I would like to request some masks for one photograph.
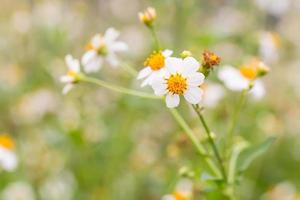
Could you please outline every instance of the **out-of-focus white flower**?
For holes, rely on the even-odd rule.
[[[166,103],[167,107],[171,108],[179,106],[180,100],[180,95],[183,95],[188,102],[192,104],[197,104],[201,101],[203,93],[202,89],[200,89],[200,86],[204,81],[205,76],[202,73],[198,72],[200,65],[198,61],[192,57],[188,57],[183,59],[182,58],[168,57],[166,61],[165,67],[166,71],[164,75],[153,79],[152,85],[153,91],[154,89],[155,95],[159,96],[166,95]]]
[[[152,7],[148,7],[144,12],[140,12],[138,13],[139,19],[141,22],[148,26],[151,26],[154,21],[156,18],[156,10]]]
[[[113,28],[108,28],[103,36],[100,34],[95,35],[91,40],[86,47],[87,51],[83,56],[81,61],[84,67],[85,72],[89,73],[98,71],[102,66],[105,60],[106,61],[113,67],[117,67],[119,63],[116,53],[126,51],[128,48],[127,44],[116,39],[119,37],[119,32]]]
[[[276,186],[264,194],[263,195],[261,199],[264,200],[294,200],[298,199],[296,197],[295,188],[291,183],[287,182],[283,182],[276,185]]]
[[[269,69],[261,62],[256,61],[252,64],[247,65],[249,66],[242,66],[239,70],[229,65],[221,67],[221,68],[218,74],[219,79],[224,82],[225,86],[229,89],[233,91],[241,91],[245,89],[249,88],[250,84],[254,84],[252,89],[251,89],[249,93],[255,98],[253,99],[259,99],[263,97],[265,93],[265,89],[263,84],[261,80],[257,79],[260,73],[260,69],[264,69],[262,68]]]
[[[285,13],[288,9],[290,4],[290,0],[257,0],[255,1],[258,7],[268,13],[275,16],[279,17]]]
[[[11,137],[5,134],[1,134],[0,137],[0,167],[7,171],[13,171],[16,169],[18,162],[17,156],[16,155],[14,151],[15,144]]]
[[[192,197],[193,189],[193,184],[191,180],[186,178],[181,178],[183,179],[180,179],[176,186],[175,191],[171,194],[164,195],[162,198],[162,200],[186,200],[191,198]]]
[[[51,177],[44,182],[41,187],[39,192],[43,200],[71,200],[73,197],[74,192],[76,184],[75,185],[75,180],[73,176],[70,172],[65,171],[56,176],[52,177]]]
[[[10,184],[3,190],[2,196],[3,200],[34,200],[35,198],[34,193],[32,187],[28,183],[24,182],[15,182]]]
[[[154,52],[148,57],[144,63],[145,68],[142,69],[138,74],[137,79],[146,79],[142,82],[141,86],[143,87],[147,85],[151,85],[153,80],[154,79],[159,76],[163,76],[166,71],[165,68],[165,59],[172,55],[173,51],[169,50],[165,50],[162,52]]]
[[[62,76],[60,80],[62,81],[60,82],[66,83],[66,84],[63,89],[63,94],[65,94],[69,92],[72,89],[74,85],[78,80],[78,75],[80,72],[80,64],[78,60],[73,58],[71,55],[67,55],[65,58],[65,61],[67,65],[68,69],[68,70],[67,74]]]
[[[199,103],[205,107],[215,107],[218,103],[223,97],[225,93],[223,87],[218,84],[214,83],[205,83],[207,84],[203,84],[201,87],[203,91],[203,98],[201,102]]]
[[[260,44],[259,48],[260,54],[263,60],[268,63],[272,63],[278,60],[278,49],[280,45],[280,39],[278,35],[278,34],[271,32],[262,32],[260,35],[259,46]]]

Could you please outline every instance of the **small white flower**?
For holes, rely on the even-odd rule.
[[[35,198],[34,193],[32,187],[28,183],[24,182],[15,182],[10,184],[3,190],[2,197],[1,199],[6,200],[34,200]]]
[[[175,191],[171,194],[164,195],[162,198],[162,200],[186,200],[191,198],[193,191],[193,184],[191,180],[186,178],[183,178],[179,180],[179,181],[176,185]]]
[[[253,88],[249,92],[255,99],[259,99],[263,97],[265,93],[265,89],[263,84],[259,79],[255,79],[257,78],[257,69],[252,67],[246,67],[248,66],[243,67],[239,70],[231,66],[227,65],[222,67],[221,68],[218,74],[218,78],[222,81],[224,82],[225,86],[229,89],[233,91],[241,91],[245,89],[249,88],[250,83],[254,84]]]
[[[203,89],[203,98],[201,102],[199,103],[205,107],[211,107],[209,108],[215,107],[218,103],[223,97],[225,93],[223,88],[221,85],[214,83],[205,83],[207,84],[203,84],[201,88]]]
[[[180,102],[180,95],[183,95],[188,102],[192,104],[198,104],[201,100],[203,92],[200,86],[204,81],[205,76],[201,73],[198,70],[200,66],[199,62],[195,59],[191,57],[183,58],[185,59],[179,58],[170,57],[166,59],[166,71],[164,75],[160,77],[156,77],[152,82],[152,87],[155,93],[155,95],[159,96],[166,95],[166,103],[167,107],[172,108],[177,107]]]
[[[65,58],[65,61],[67,65],[68,69],[68,71],[66,75],[61,76],[60,80],[62,81],[60,82],[66,83],[66,84],[63,89],[63,94],[65,94],[69,92],[73,87],[77,77],[80,72],[80,64],[78,60],[73,58],[71,55],[67,55]]]
[[[5,135],[1,135],[0,138],[0,167],[4,169],[5,170],[10,172],[15,170],[17,166],[18,162],[18,160],[15,152],[14,151],[14,142],[9,136]]]
[[[104,35],[98,34],[93,37],[90,42],[87,46],[87,51],[83,56],[81,61],[84,67],[85,72],[89,73],[98,71],[102,66],[104,61],[107,61],[112,67],[116,67],[119,63],[116,53],[126,51],[128,48],[127,44],[116,39],[119,37],[119,32],[113,28],[108,28],[110,29],[107,29]]]
[[[151,85],[153,80],[154,79],[159,76],[162,76],[165,72],[165,59],[172,55],[173,51],[169,50],[165,50],[162,52],[154,52],[148,57],[144,63],[145,67],[138,73],[137,79],[146,79],[142,82],[141,86],[143,87],[147,85]]]

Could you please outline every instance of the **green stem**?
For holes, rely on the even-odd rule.
[[[121,63],[121,67],[130,74],[130,75],[135,76],[138,74],[137,70],[132,67],[127,63],[123,62],[125,63]]]
[[[133,90],[108,83],[104,81],[92,77],[84,76],[86,75],[81,75],[79,80],[99,85],[100,86],[111,90],[117,92],[121,93],[135,96],[143,98],[154,99],[162,99],[162,97],[161,97],[146,93],[134,90]]]
[[[223,166],[223,162],[217,147],[215,143],[213,138],[212,137],[211,132],[201,112],[199,111],[197,106],[193,105],[193,107],[203,126],[207,135],[208,139],[209,142],[213,150],[213,151],[218,163],[221,170],[222,175],[224,180],[226,181],[227,179],[227,177],[224,165]]]
[[[171,113],[175,119],[181,127],[185,132],[190,139],[191,141],[194,145],[199,154],[203,156],[205,161],[208,165],[212,171],[217,177],[221,177],[222,176],[218,168],[208,155],[205,149],[198,140],[196,136],[194,134],[192,130],[185,121],[176,109],[169,109]]]
[[[160,45],[159,40],[154,27],[152,24],[150,27],[149,25],[149,28],[155,43],[155,47],[158,52],[160,49]]]

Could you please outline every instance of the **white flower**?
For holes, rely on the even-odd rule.
[[[35,199],[34,194],[32,187],[28,183],[24,182],[15,182],[10,184],[3,190],[2,197],[1,199],[6,200],[33,200]]]
[[[269,32],[264,32],[260,34],[259,47],[260,54],[263,60],[267,62],[268,63],[272,63],[278,60],[279,54],[278,49],[280,45],[280,40],[279,36],[275,33]]]
[[[263,10],[272,15],[279,17],[281,16],[288,11],[290,4],[290,0],[257,0],[255,1],[258,7]]]
[[[197,72],[200,66],[197,60],[191,57],[183,58],[185,59],[179,58],[170,57],[166,59],[166,71],[164,75],[160,77],[156,77],[152,82],[152,87],[155,93],[155,95],[159,96],[166,95],[166,101],[167,107],[172,108],[178,106],[180,101],[180,95],[183,95],[188,102],[192,104],[198,104],[201,100],[203,92],[200,86],[204,81],[205,76],[201,73]]]
[[[66,75],[64,75],[60,78],[61,82],[66,83],[65,87],[63,89],[63,94],[65,94],[69,92],[73,87],[77,80],[76,80],[78,75],[80,72],[80,64],[78,60],[73,58],[71,55],[67,55],[65,58],[65,61],[67,65],[68,69],[68,71]]]
[[[0,167],[4,169],[5,170],[10,172],[15,170],[17,166],[18,162],[18,160],[15,152],[14,151],[14,142],[9,136],[5,135],[1,135],[0,138]]]
[[[150,55],[146,60],[144,63],[145,67],[138,73],[137,79],[146,79],[142,82],[141,86],[143,87],[147,85],[151,85],[153,80],[154,79],[159,76],[161,76],[164,74],[165,70],[165,59],[172,55],[173,51],[169,50],[165,50],[162,52],[155,52]]]
[[[104,61],[107,61],[111,66],[116,67],[119,63],[118,59],[117,58],[116,53],[124,51],[126,51],[128,48],[127,44],[116,39],[119,37],[119,32],[117,31],[113,28],[108,28],[110,29],[107,29],[104,35],[98,34],[93,37],[90,42],[87,46],[87,51],[83,56],[81,61],[84,67],[85,72],[89,73],[98,71],[102,66]]]
[[[229,89],[233,91],[241,91],[245,89],[249,88],[250,83],[253,82],[254,86],[253,87],[249,92],[255,99],[259,99],[263,97],[265,93],[265,89],[263,83],[259,80],[256,79],[257,75],[257,69],[250,66],[250,67],[245,66],[243,67],[239,70],[231,66],[222,66],[218,74],[219,79],[224,82],[225,86]]]
[[[162,198],[162,200],[176,200],[180,199],[181,200],[185,200],[189,199],[192,195],[193,191],[193,184],[191,180],[186,178],[181,178],[183,179],[180,179],[176,186],[175,191],[171,194],[164,195]]]
[[[218,103],[223,97],[225,93],[223,88],[221,85],[214,83],[205,83],[207,84],[203,84],[201,88],[203,89],[203,98],[201,102],[199,103],[201,104],[205,107],[211,107],[209,108],[215,107]]]

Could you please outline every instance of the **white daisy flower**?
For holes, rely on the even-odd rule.
[[[14,182],[8,185],[4,190],[2,194],[2,198],[0,199],[7,200],[35,200],[35,197],[34,192],[31,185],[27,184],[29,183],[18,181],[20,182]]]
[[[170,57],[165,60],[166,67],[165,65],[166,71],[163,76],[157,77],[152,81],[152,87],[156,95],[161,96],[166,94],[166,103],[167,107],[172,108],[178,106],[180,101],[180,95],[183,95],[188,102],[192,104],[198,104],[201,100],[203,92],[200,86],[204,81],[205,76],[202,73],[198,72],[200,66],[199,62],[195,59],[191,57],[183,58],[185,59],[179,58]]]
[[[66,84],[63,89],[63,94],[65,94],[69,92],[72,89],[74,85],[77,81],[78,75],[80,72],[80,64],[78,60],[73,58],[71,55],[67,55],[65,58],[65,61],[67,65],[68,69],[68,71],[66,75],[61,76],[60,80],[62,81],[60,82],[66,83]]]
[[[17,166],[18,162],[18,160],[15,152],[14,151],[14,147],[15,145],[13,140],[7,135],[0,135],[0,167],[4,169],[5,170],[10,172],[15,170]]]
[[[205,83],[207,84],[202,84],[201,88],[203,89],[203,97],[201,102],[200,103],[202,106],[212,108],[216,106],[220,100],[224,97],[225,93],[223,88],[221,85],[214,83]]]
[[[186,178],[183,178],[179,180],[179,181],[176,185],[175,191],[171,194],[164,195],[162,198],[162,200],[186,200],[191,198],[193,191],[193,184],[191,180]]]
[[[138,74],[137,79],[146,79],[142,82],[141,86],[143,87],[147,85],[151,85],[154,78],[158,76],[162,76],[164,74],[165,70],[165,59],[172,55],[173,51],[169,50],[165,50],[162,52],[154,52],[148,57],[144,63],[145,68],[142,69]]]
[[[83,56],[81,61],[84,67],[85,72],[89,73],[98,71],[102,66],[105,60],[107,62],[112,66],[115,67],[119,64],[116,53],[126,51],[128,48],[127,44],[116,39],[119,37],[119,32],[113,28],[108,28],[103,36],[100,34],[95,35],[87,46],[87,51]]]
[[[258,75],[258,71],[256,67],[251,66],[244,66],[240,68],[240,70],[237,69],[231,66],[227,65],[228,66],[222,66],[218,74],[218,78],[222,81],[224,82],[225,86],[229,89],[233,91],[241,91],[250,87],[249,86],[252,82],[254,85],[252,89],[251,89],[249,93],[256,99],[258,99],[262,98],[265,94],[265,89],[263,84],[261,80],[257,79],[256,79]]]

